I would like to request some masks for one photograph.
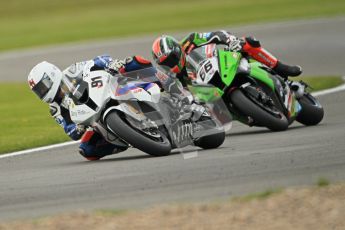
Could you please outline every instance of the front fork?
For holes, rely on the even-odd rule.
[[[302,97],[304,94],[305,86],[299,83],[290,81],[289,80],[285,81],[281,78],[278,76],[272,76],[275,85],[276,93],[285,111],[284,112],[290,122],[291,123],[296,117],[301,110],[302,109],[300,103],[298,102],[298,98]]]

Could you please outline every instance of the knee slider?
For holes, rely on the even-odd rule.
[[[88,158],[88,157],[92,157],[95,153],[95,147],[86,143],[82,143],[81,145],[80,143],[79,149],[79,153],[85,157]]]
[[[247,36],[249,37],[245,37],[246,42],[251,46],[255,48],[257,48],[261,47],[261,45],[259,41],[254,37],[252,36]]]

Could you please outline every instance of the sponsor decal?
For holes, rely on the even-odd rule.
[[[228,64],[228,60],[226,59],[228,59],[226,55],[225,54],[224,59],[225,69],[228,69],[229,68]]]
[[[258,53],[259,56],[265,61],[271,65],[273,65],[273,61],[271,60],[263,54],[262,53]]]
[[[168,76],[161,72],[157,72],[156,75],[157,78],[162,82],[166,81],[168,78]]]
[[[177,128],[173,129],[172,134],[173,139],[176,140],[177,143],[181,143],[182,141],[187,140],[191,137],[194,132],[194,128],[192,123],[190,122],[185,122],[181,125],[178,125]]]
[[[89,112],[82,110],[77,110],[77,114],[80,115],[84,115],[89,113]]]
[[[143,91],[143,89],[141,88],[136,88],[138,89],[133,89],[132,92],[134,93],[138,93]]]
[[[75,111],[71,111],[71,115],[75,117],[76,116],[80,116],[85,115],[91,113],[88,111],[82,110],[79,110]]]
[[[213,76],[213,67],[211,62],[209,61],[211,60],[207,60],[205,64],[202,67],[199,73],[199,76],[202,81],[206,81],[205,80],[207,76],[212,74]]]
[[[210,37],[211,33],[209,32],[207,33],[200,33],[199,36],[200,38],[207,39]]]
[[[101,88],[103,85],[103,81],[102,81],[100,76],[98,77],[91,78],[91,87],[93,88],[98,87],[96,88]]]

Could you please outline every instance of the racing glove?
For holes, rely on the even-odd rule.
[[[84,126],[80,125],[78,125],[73,123],[71,124],[65,125],[64,128],[65,133],[72,139],[75,140],[79,140],[85,131],[85,130]]]
[[[230,37],[228,45],[230,51],[235,52],[240,52],[243,50],[243,46],[245,43],[243,40],[238,38],[234,36],[230,36],[229,39]]]
[[[108,68],[110,64],[113,60],[109,55],[102,55],[98,56],[93,59],[94,65],[100,69],[104,69]]]
[[[85,130],[84,126],[80,125],[77,125],[73,123],[68,124],[64,118],[61,113],[61,108],[59,104],[55,102],[49,105],[50,109],[50,112],[52,116],[59,125],[63,128],[65,132],[71,139],[76,140],[80,139]]]
[[[126,65],[125,61],[116,59],[114,60],[112,60],[107,67],[108,71],[113,74],[115,74],[121,72],[121,70],[125,68],[125,63]]]

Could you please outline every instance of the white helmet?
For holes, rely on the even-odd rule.
[[[62,80],[63,73],[59,68],[52,64],[44,61],[35,66],[31,71],[28,76],[28,82],[31,89],[33,91],[37,94],[39,98],[45,102],[49,103],[53,102],[54,99],[58,91],[60,84]]]

